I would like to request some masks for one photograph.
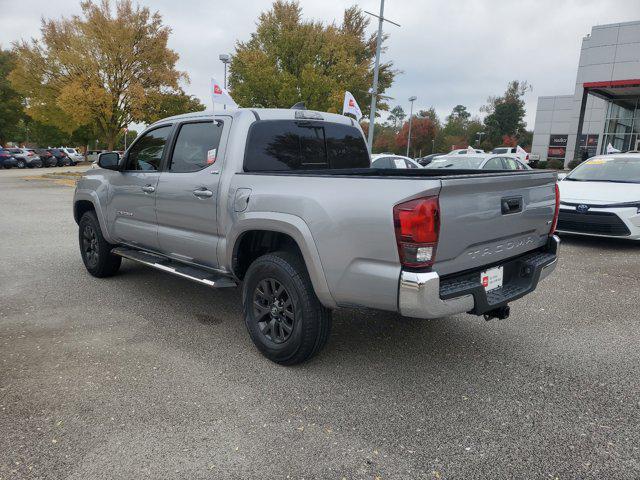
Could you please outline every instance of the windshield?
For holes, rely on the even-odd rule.
[[[479,169],[484,159],[470,156],[460,157],[447,157],[435,159],[428,165],[424,168],[429,168],[433,169],[440,168],[463,169]]]
[[[640,183],[640,157],[632,157],[614,156],[616,157],[593,158],[584,162],[574,169],[564,180],[572,181],[616,182],[623,183]]]
[[[68,153],[75,154],[77,153],[75,149],[71,148],[67,148],[66,150]]]

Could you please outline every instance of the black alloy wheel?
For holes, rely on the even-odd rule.
[[[254,290],[253,300],[254,316],[258,324],[261,333],[269,340],[277,344],[284,343],[290,338],[295,326],[295,312],[292,298],[286,288],[279,282],[272,278],[267,278],[260,281],[256,286]]]
[[[99,261],[99,244],[97,235],[93,226],[89,224],[84,226],[82,240],[83,253],[89,268],[93,268],[97,266]]]

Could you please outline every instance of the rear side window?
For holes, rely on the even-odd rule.
[[[222,122],[202,122],[198,123],[188,123],[181,126],[178,134],[173,152],[169,169],[170,172],[179,173],[195,172],[203,169],[215,162],[222,132],[223,126]]]
[[[489,170],[503,170],[504,168],[503,163],[501,157],[495,157],[491,159],[487,161],[487,162],[483,168]]]
[[[273,120],[255,122],[250,129],[244,161],[244,171],[274,171],[332,169],[341,168],[369,168],[370,162],[367,147],[359,130],[352,126],[340,124],[311,121]]]

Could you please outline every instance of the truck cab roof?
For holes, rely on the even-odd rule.
[[[257,120],[314,120],[338,123],[356,126],[358,123],[350,117],[338,114],[309,110],[274,108],[231,108],[224,110],[221,108],[214,110],[208,110],[177,115],[165,118],[153,123],[152,126],[170,122],[203,119],[213,119],[214,117],[227,116],[237,117],[247,115],[251,115]]]

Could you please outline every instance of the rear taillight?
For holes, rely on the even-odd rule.
[[[551,228],[549,234],[549,235],[553,235],[556,230],[558,221],[559,214],[560,200],[560,193],[558,184],[556,182],[555,187],[555,207],[554,216]]]
[[[403,266],[420,268],[431,266],[434,261],[439,234],[440,220],[438,197],[428,197],[409,201],[394,206],[393,211],[395,231],[400,261]]]
[[[526,163],[529,163],[529,154],[527,154],[525,160]]]

